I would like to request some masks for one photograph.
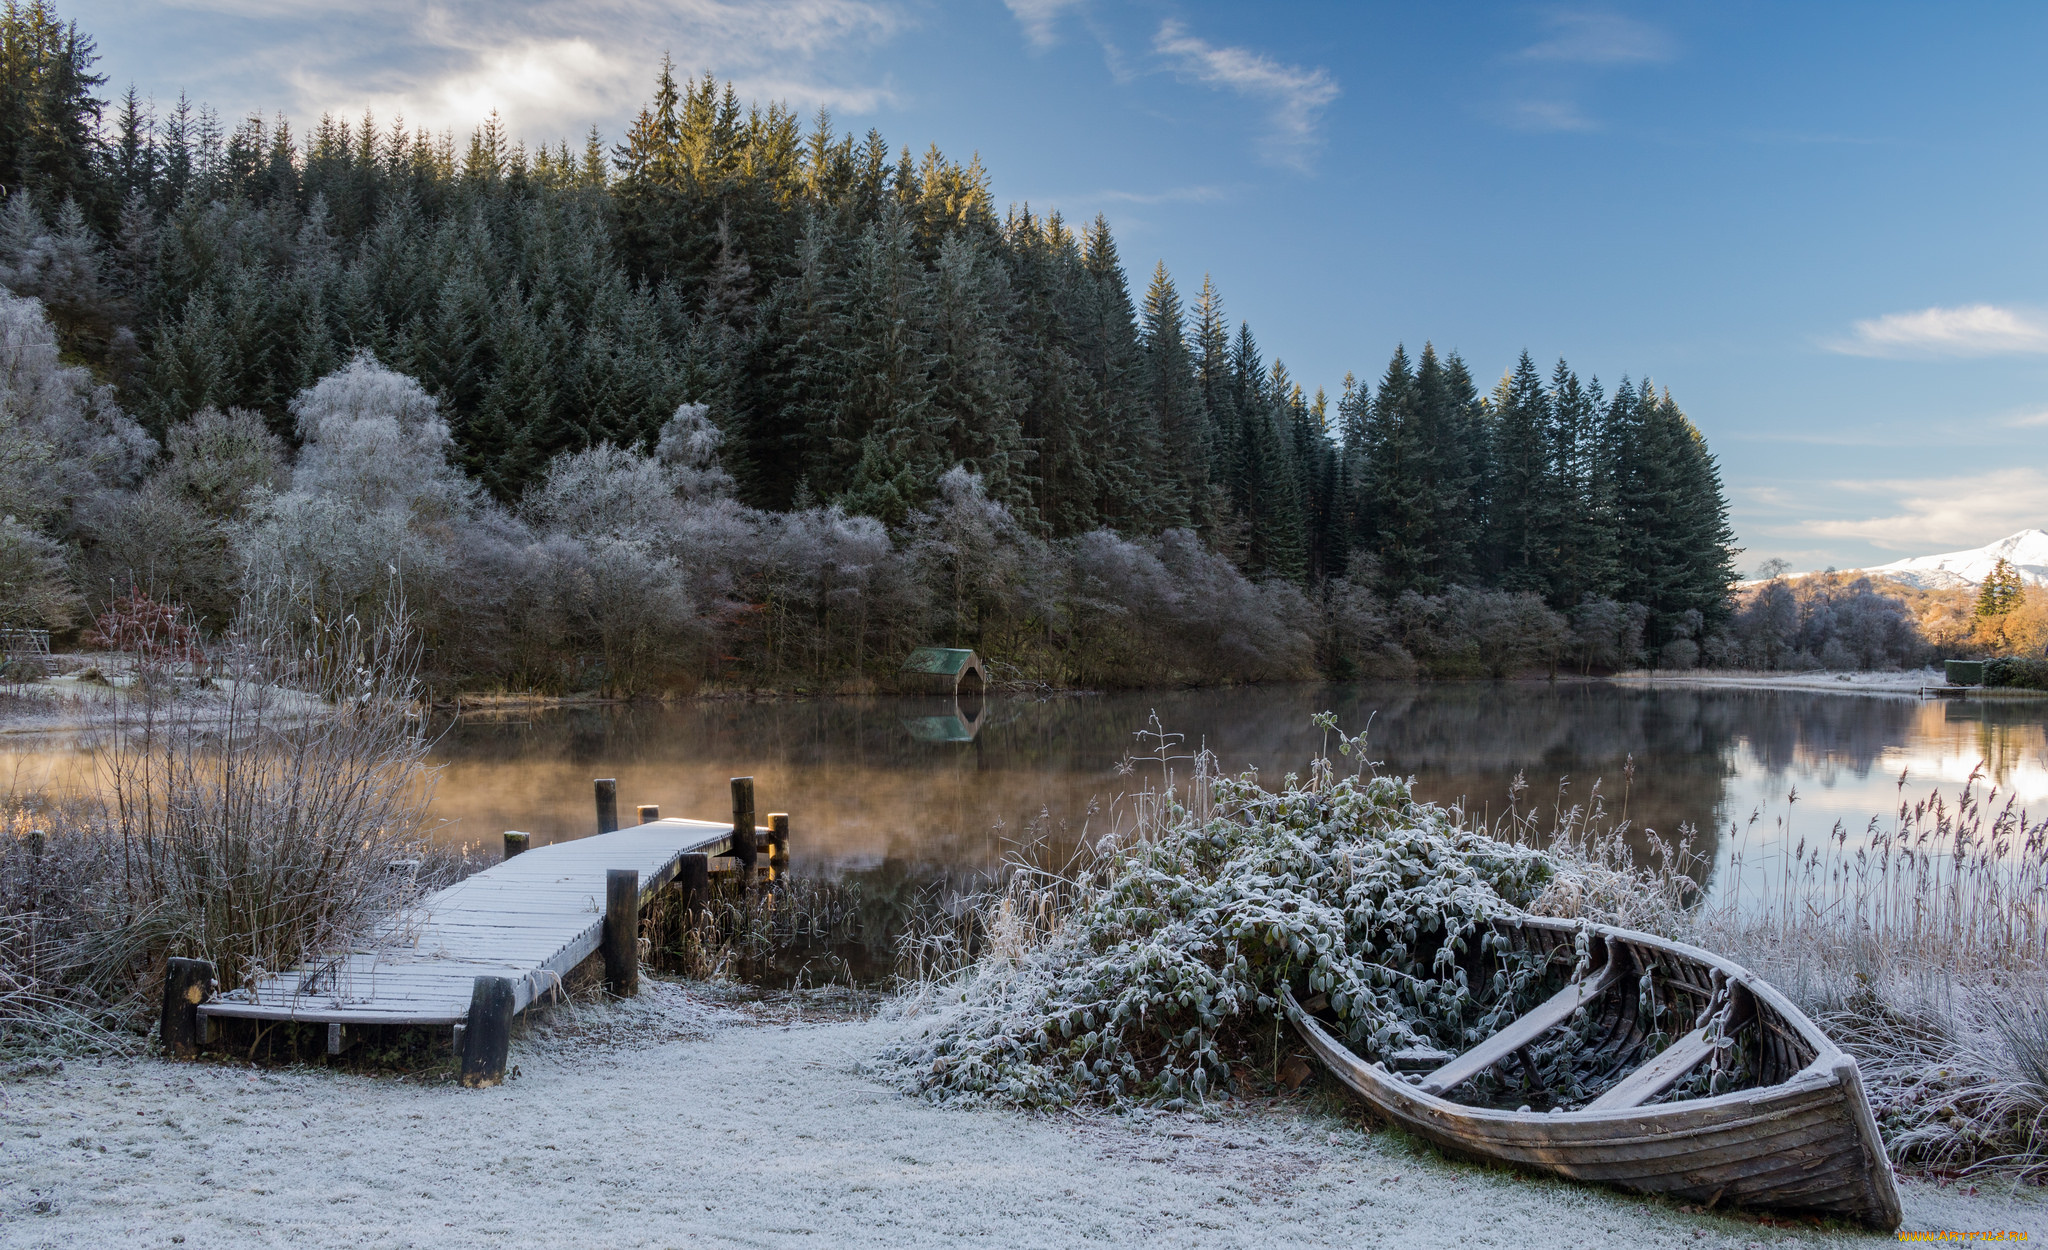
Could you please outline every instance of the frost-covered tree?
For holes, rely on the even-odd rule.
[[[55,333],[39,302],[0,291],[0,514],[13,515],[30,524],[69,529],[69,510],[98,492],[134,486],[158,450],[154,441],[118,407],[112,388],[95,384],[86,370],[61,364]]]
[[[452,439],[436,402],[416,380],[384,367],[368,352],[356,355],[345,368],[324,378],[300,394],[291,404],[302,446],[292,479],[293,492],[341,501],[367,512],[396,508],[425,516],[451,514],[474,498],[477,489],[448,460]]]

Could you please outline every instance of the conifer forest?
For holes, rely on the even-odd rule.
[[[698,688],[863,689],[925,642],[977,646],[1005,679],[1054,685],[1219,682],[1318,676],[1494,676],[1743,662],[1731,595],[1735,550],[1714,455],[1675,398],[1648,376],[1532,360],[1470,362],[1427,341],[1359,346],[1359,370],[1333,394],[1299,381],[1210,281],[1121,254],[1109,222],[994,201],[981,163],[854,133],[664,67],[630,131],[527,149],[488,117],[465,137],[410,129],[399,118],[227,119],[185,99],[153,102],[109,86],[89,35],[38,0],[8,4],[0,37],[0,299],[6,395],[0,422],[0,612],[10,624],[79,631],[110,602],[140,593],[220,629],[250,577],[288,578],[335,606],[362,606],[401,583],[443,687],[629,693]]]

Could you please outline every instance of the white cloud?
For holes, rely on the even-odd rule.
[[[1083,7],[1087,0],[1004,0],[1005,5],[1016,19],[1033,45],[1040,48],[1050,47],[1058,41],[1058,21],[1063,14]]]
[[[1850,337],[1827,344],[1831,350],[1845,354],[1876,357],[1978,357],[1995,355],[2048,353],[2048,322],[2026,311],[1984,304],[1946,308],[1937,307],[1857,321]]]
[[[2008,427],[2017,428],[2024,428],[2048,426],[2048,409],[2043,409],[2010,417],[2003,423]]]
[[[1246,48],[1213,45],[1189,33],[1182,23],[1170,19],[1162,22],[1154,42],[1154,51],[1172,63],[1176,70],[1202,83],[1266,101],[1273,148],[1267,154],[1282,164],[1304,168],[1308,154],[1320,139],[1317,132],[1323,110],[1340,94],[1338,86],[1327,71],[1287,65]]]
[[[178,7],[234,19],[240,55],[216,60],[223,91],[206,91],[230,115],[245,103],[219,95],[272,91],[260,84],[267,78],[295,98],[249,101],[304,117],[330,112],[349,117],[371,108],[385,120],[402,115],[409,124],[465,131],[496,108],[514,135],[541,140],[579,133],[592,122],[616,124],[647,100],[662,53],[671,54],[681,75],[707,70],[734,81],[744,97],[860,110],[894,99],[887,85],[852,80],[842,67],[849,52],[887,41],[909,20],[893,0],[592,0],[573,5],[526,0],[362,0],[344,10],[312,0],[187,0]]]
[[[2048,516],[2048,474],[2031,467],[2009,467],[1960,477],[1835,483],[1838,488],[1864,494],[1879,493],[1893,497],[1895,512],[1863,519],[1810,521],[1798,528],[1806,534],[1838,538],[1861,539],[1888,550],[1917,554],[1975,545],[2043,523]]]
[[[1643,22],[1617,14],[1586,11],[1558,11],[1546,18],[1553,32],[1551,37],[1521,50],[1519,57],[1530,60],[1599,65],[1666,61],[1675,53],[1671,39],[1663,32]]]

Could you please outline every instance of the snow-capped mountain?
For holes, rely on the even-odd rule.
[[[2022,531],[1976,549],[1912,558],[1862,570],[1868,574],[1884,576],[1928,590],[1979,586],[1990,575],[1999,557],[2009,561],[2028,585],[2048,585],[2048,533],[2039,528]]]

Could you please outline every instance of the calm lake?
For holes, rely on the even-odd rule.
[[[1839,820],[1855,835],[1898,807],[1902,769],[1908,798],[1957,789],[1975,768],[2038,813],[2048,813],[2048,701],[1979,702],[1774,690],[1644,688],[1596,683],[1294,685],[989,700],[976,718],[956,717],[952,700],[891,698],[688,702],[677,705],[544,709],[462,719],[441,728],[434,813],[440,839],[496,850],[505,829],[528,830],[535,845],[594,833],[593,777],[617,777],[622,815],[647,802],[669,815],[729,820],[729,777],[754,775],[760,812],[790,812],[796,873],[965,884],[1025,848],[1056,862],[1087,833],[1107,830],[1117,797],[1160,775],[1157,764],[1120,772],[1126,758],[1154,753],[1152,720],[1180,737],[1175,756],[1206,745],[1229,771],[1255,767],[1270,783],[1305,767],[1323,740],[1310,715],[1329,709],[1349,732],[1370,725],[1371,754],[1385,771],[1415,777],[1422,796],[1498,815],[1518,775],[1526,780],[1522,809],[1577,804],[1598,784],[1609,812],[1670,838],[1692,827],[1696,849],[1716,852],[1709,888],[1723,886],[1732,823],[1750,824],[1745,864],[1762,866],[1773,843],[1824,836]],[[82,747],[23,746],[3,752],[15,786],[80,786],[91,766]]]
[[[1269,782],[1305,767],[1323,739],[1309,717],[1327,709],[1352,733],[1370,724],[1371,755],[1389,772],[1414,776],[1422,796],[1499,814],[1518,775],[1528,782],[1521,804],[1551,810],[1562,785],[1566,804],[1586,801],[1597,781],[1609,810],[1668,837],[1692,827],[1697,846],[1726,864],[1730,824],[1764,813],[1748,834],[1750,864],[1771,842],[1824,835],[1840,820],[1854,833],[1897,809],[1902,769],[1908,796],[1958,788],[1980,762],[1996,785],[2038,811],[2048,810],[2048,701],[1970,702],[1774,690],[1648,689],[1593,683],[1295,685],[989,701],[977,717],[955,716],[952,701],[893,698],[698,702],[673,706],[551,710],[458,721],[441,738],[436,812],[444,838],[493,846],[506,828],[530,831],[536,845],[593,832],[592,778],[616,776],[622,815],[647,802],[669,815],[728,820],[730,776],[755,776],[760,812],[791,812],[795,872],[964,881],[1036,842],[1040,857],[1059,858],[1085,834],[1107,829],[1113,802],[1160,770],[1119,771],[1126,758],[1156,752],[1152,721],[1181,736],[1177,756],[1206,745],[1229,771],[1255,766]]]

